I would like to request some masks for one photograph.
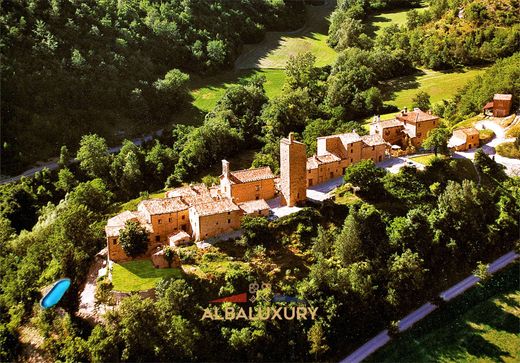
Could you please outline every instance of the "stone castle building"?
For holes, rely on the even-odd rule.
[[[246,215],[265,216],[269,214],[270,207],[266,201],[274,198],[279,194],[281,204],[291,207],[305,202],[307,187],[343,175],[346,167],[363,159],[371,159],[375,162],[381,161],[384,156],[387,143],[378,135],[359,136],[356,132],[318,138],[318,154],[307,159],[305,144],[295,140],[292,133],[280,141],[280,186],[278,192],[275,187],[275,177],[269,167],[264,167],[234,171],[230,170],[230,163],[222,159],[222,172],[219,185],[209,187],[203,184],[184,186],[165,192],[165,197],[144,200],[139,203],[136,211],[125,211],[109,219],[105,228],[109,259],[115,261],[123,261],[131,259],[124,252],[119,242],[119,234],[128,221],[134,221],[145,227],[149,234],[148,249],[146,255],[152,255],[152,260],[156,266],[163,266],[164,246],[178,246],[193,241],[201,241],[240,228],[242,218]]]

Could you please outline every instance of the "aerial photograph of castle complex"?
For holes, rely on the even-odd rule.
[[[520,362],[520,0],[5,0],[0,8],[0,362],[414,362]]]

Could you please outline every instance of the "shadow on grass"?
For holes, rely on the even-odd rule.
[[[425,71],[418,70],[413,74],[408,76],[404,76],[388,80],[383,82],[382,87],[383,98],[388,101],[393,100],[397,97],[397,93],[406,90],[419,88],[420,85],[418,81],[419,77],[426,75]]]

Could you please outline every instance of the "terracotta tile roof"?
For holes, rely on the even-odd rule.
[[[307,170],[316,169],[318,168],[320,164],[316,156],[312,156],[308,158],[307,157],[306,168]]]
[[[356,142],[361,141],[361,139],[359,135],[355,132],[350,132],[352,133],[347,133],[341,134],[339,135],[341,140],[343,144],[350,144]]]
[[[339,138],[342,142],[344,144],[348,144],[356,142],[361,140],[359,135],[355,132],[352,132],[348,133],[344,133],[342,134],[330,135],[316,138],[319,139],[324,139]]]
[[[318,168],[318,166],[323,164],[336,162],[342,160],[341,158],[334,154],[330,153],[331,154],[321,155],[319,156],[315,155],[308,158],[307,159],[307,169],[314,169]]]
[[[504,101],[512,100],[512,94],[495,94],[493,98],[495,100],[506,100]]]
[[[186,196],[195,196],[203,194],[209,194],[209,191],[206,185],[202,183],[198,184],[197,184],[176,188],[166,192],[166,197],[168,198],[172,198]]]
[[[267,203],[264,199],[260,199],[258,200],[254,200],[241,203],[238,204],[239,208],[243,210],[245,214],[250,214],[269,209],[269,205]]]
[[[449,140],[447,145],[449,149],[450,148],[461,146],[465,144],[466,142],[466,137],[461,137],[457,134],[454,133],[454,134]]]
[[[385,120],[374,123],[374,124],[378,125],[381,129],[392,127],[403,126],[403,122],[398,120],[394,118],[395,119]]]
[[[412,122],[412,123],[419,122],[434,120],[439,119],[439,117],[428,113],[421,110],[415,107],[414,111],[412,111],[405,113],[403,112],[396,115],[396,119],[401,121]]]
[[[184,203],[180,196],[175,198],[160,198],[144,200],[139,203],[138,208],[141,206],[151,215],[156,215],[161,214],[172,213],[187,209],[188,205]]]
[[[215,199],[221,197],[221,195],[220,186],[213,186],[209,188],[210,196]]]
[[[492,109],[494,106],[494,102],[492,101],[487,103],[486,104],[483,108],[484,109]]]
[[[269,179],[274,179],[274,175],[269,166],[251,169],[247,169],[235,171],[230,172],[231,181],[235,183],[244,183],[262,180]]]
[[[195,205],[191,207],[197,215],[201,216],[205,216],[218,214],[230,212],[234,211],[238,211],[241,209],[230,200],[226,198],[219,200],[201,204]]]
[[[106,235],[109,237],[115,237],[119,236],[119,231],[124,228],[126,222],[130,220],[134,220],[138,222],[143,226],[150,232],[153,232],[152,226],[146,223],[144,216],[138,211],[125,211],[109,219],[105,228]]]
[[[371,135],[365,135],[361,136],[362,141],[369,146],[374,146],[387,144],[379,134],[375,134]]]
[[[462,128],[454,130],[456,131],[460,131],[467,135],[471,136],[472,135],[479,135],[479,131],[475,128],[473,127],[469,127],[465,128]]]
[[[198,204],[208,203],[214,200],[211,195],[209,190],[207,194],[195,195],[185,196],[181,197],[182,201],[188,206],[190,206]]]

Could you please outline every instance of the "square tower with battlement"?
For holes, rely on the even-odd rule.
[[[294,136],[291,132],[288,138],[283,138],[280,142],[280,181],[282,197],[282,205],[293,206],[306,200],[306,187],[307,183],[306,178],[306,164],[307,160],[305,144],[294,140]]]

